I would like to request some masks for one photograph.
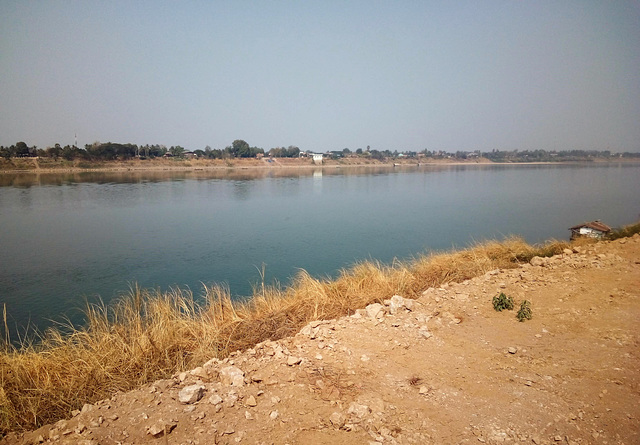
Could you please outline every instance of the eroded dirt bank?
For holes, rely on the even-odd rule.
[[[222,361],[214,360],[194,370],[85,407],[73,417],[20,436],[10,434],[2,443],[135,444],[370,444],[538,443],[542,444],[640,444],[640,236],[578,248],[547,260],[536,258],[520,269],[494,271],[466,282],[428,290],[416,301],[395,297],[385,305],[372,305],[351,317],[309,324],[295,337],[276,342],[266,342]],[[514,311],[495,312],[490,300],[500,292],[532,303],[533,319],[518,323]]]

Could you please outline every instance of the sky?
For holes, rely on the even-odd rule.
[[[76,136],[80,147],[95,142],[180,145],[189,150],[226,147],[238,138],[263,149],[293,145],[312,152],[364,148],[397,151],[446,150],[584,150],[640,151],[640,1],[358,1],[107,1],[58,1],[0,0],[0,146],[22,141],[40,147],[73,144]]]

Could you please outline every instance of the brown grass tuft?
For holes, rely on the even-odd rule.
[[[213,357],[223,358],[233,351],[247,348],[267,339],[275,340],[294,334],[309,321],[343,316],[374,302],[381,302],[396,294],[415,299],[425,289],[448,282],[462,281],[498,268],[512,268],[536,255],[549,256],[562,251],[569,244],[556,241],[535,248],[518,238],[510,238],[502,242],[491,241],[478,244],[466,250],[423,255],[406,262],[394,261],[390,266],[373,261],[365,261],[343,270],[335,280],[315,278],[302,269],[287,287],[261,285],[249,301],[232,301],[228,289],[220,286],[205,287],[201,298],[195,299],[191,291],[179,289],[162,292],[135,287],[113,304],[87,304],[85,310],[87,323],[83,328],[69,325],[46,331],[37,342],[15,347],[6,338],[0,357],[0,433],[36,427],[69,416],[72,410],[112,395],[199,365]]]

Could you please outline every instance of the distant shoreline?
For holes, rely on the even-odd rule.
[[[587,163],[599,164],[640,163],[638,159],[617,159],[613,160],[597,159],[590,161],[525,162],[494,162],[486,159],[472,160],[394,160],[394,162],[373,160],[362,161],[361,159],[345,158],[337,160],[324,160],[322,164],[315,164],[308,158],[279,158],[262,160],[253,158],[218,159],[214,160],[208,159],[157,159],[145,160],[135,159],[124,161],[108,161],[98,162],[53,160],[44,158],[18,158],[14,164],[6,165],[12,161],[5,161],[0,164],[0,174],[46,174],[92,172],[135,172],[158,171],[213,171],[243,169],[278,170],[296,168],[311,168],[316,169],[323,168],[359,168],[443,166],[468,165],[511,165],[539,165],[582,164]]]

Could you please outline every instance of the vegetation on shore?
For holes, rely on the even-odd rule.
[[[569,246],[569,242],[551,241],[543,245],[532,246],[517,237],[501,241],[488,241],[465,250],[421,255],[410,261],[397,261],[389,265],[371,261],[362,262],[342,271],[335,280],[313,278],[304,271],[300,272],[288,287],[262,285],[255,288],[253,298],[243,302],[232,301],[228,290],[219,286],[205,287],[201,298],[195,298],[189,290],[175,289],[163,292],[133,287],[129,294],[109,306],[88,304],[85,310],[87,323],[84,327],[64,326],[60,329],[50,329],[41,335],[38,342],[27,342],[17,348],[9,341],[5,315],[5,334],[0,355],[0,435],[13,430],[31,429],[69,416],[72,410],[112,395],[202,364],[213,357],[222,358],[234,351],[248,348],[267,339],[274,340],[295,334],[304,325],[312,320],[331,319],[346,315],[373,302],[381,302],[395,294],[417,299],[425,289],[449,282],[460,282],[498,268],[514,268],[536,256],[548,257],[560,253]],[[614,235],[630,236],[640,232],[640,222],[614,231]],[[594,242],[589,239],[577,242]]]
[[[188,150],[179,145],[168,147],[160,144],[144,145],[96,142],[80,147],[73,145],[62,146],[58,144],[45,148],[31,147],[22,141],[7,147],[0,145],[0,170],[9,171],[25,169],[29,170],[41,168],[83,168],[87,169],[108,168],[115,164],[135,160],[142,161],[148,164],[152,161],[167,158],[179,161],[216,161],[232,162],[239,159],[258,159],[262,158],[277,159],[302,157],[309,159],[312,153],[291,145],[287,147],[274,147],[268,150],[258,147],[252,147],[245,140],[238,139],[225,148],[215,149],[207,146],[203,149]],[[421,151],[378,149],[368,147],[364,148],[323,151],[324,158],[334,161],[346,159],[357,163],[380,162],[386,163],[409,162],[492,162],[499,163],[593,161],[599,160],[612,161],[640,159],[640,153],[629,152],[615,153],[607,150],[601,151],[589,150],[523,150],[460,151],[451,152],[425,149]]]
[[[419,256],[408,262],[395,262],[389,265],[368,261],[343,270],[335,280],[313,278],[304,271],[300,272],[288,287],[262,285],[255,289],[252,299],[242,302],[232,301],[228,291],[220,286],[205,287],[202,297],[197,300],[189,290],[175,289],[164,293],[135,287],[128,294],[112,305],[88,305],[86,311],[87,325],[82,327],[68,326],[46,331],[38,341],[15,347],[5,338],[0,359],[0,432],[33,428],[68,416],[72,410],[112,395],[199,365],[213,357],[221,358],[236,350],[248,348],[264,340],[282,338],[293,334],[311,320],[338,318],[374,302],[380,302],[396,294],[411,298],[417,298],[423,290],[449,282],[459,282],[498,268],[511,268],[536,256],[549,256],[560,253],[569,243],[556,241],[540,246],[531,246],[516,237],[501,242],[491,241],[460,251]]]

